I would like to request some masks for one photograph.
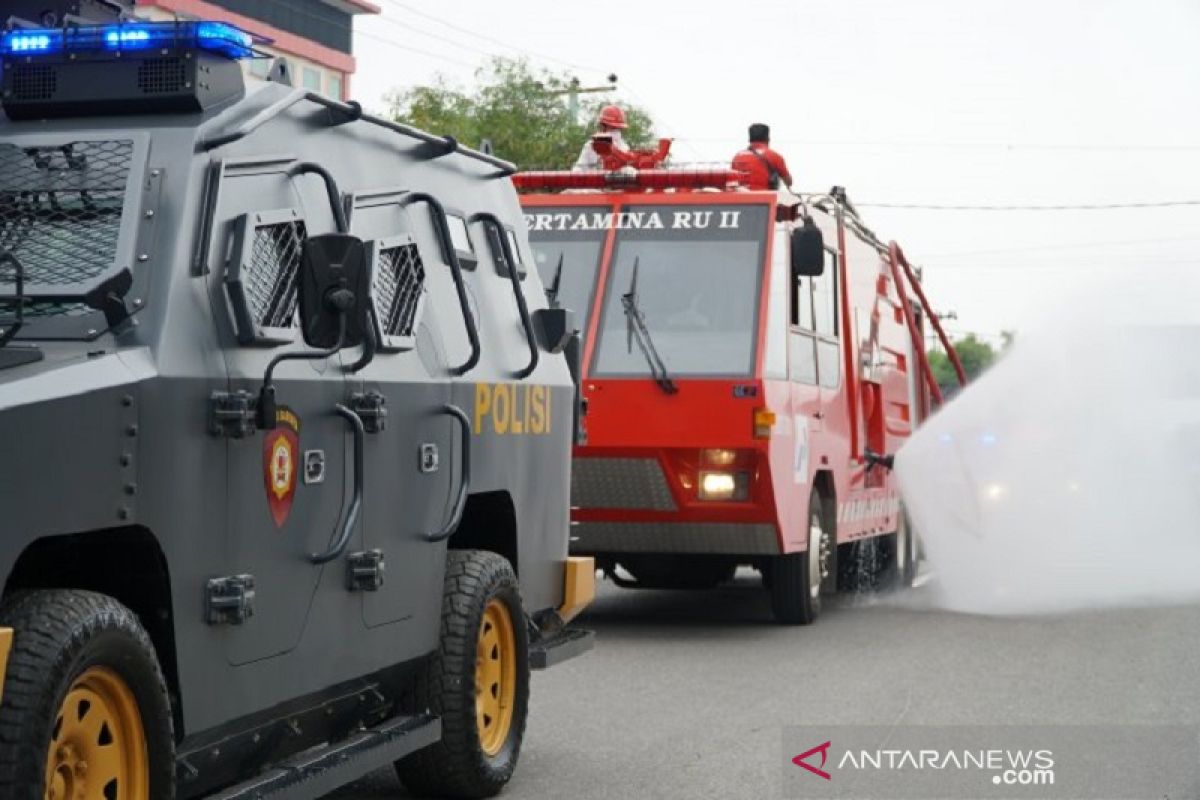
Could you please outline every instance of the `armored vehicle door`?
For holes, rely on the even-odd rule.
[[[440,330],[464,328],[447,261],[452,255],[442,247],[434,221],[444,212],[435,200],[401,190],[379,189],[354,195],[350,231],[365,241],[372,271],[378,350],[374,360],[353,378],[352,394],[370,415],[376,405],[386,411],[385,422],[368,428],[364,451],[364,495],[360,552],[348,556],[360,562],[355,572],[362,597],[363,622],[368,628],[396,622],[417,626],[402,633],[416,654],[432,648],[436,635],[431,615],[418,613],[422,604],[441,593],[443,546],[429,540],[445,523],[453,504],[451,494],[459,486],[461,437],[444,409],[450,398],[450,365]]]
[[[325,551],[338,527],[344,499],[348,499],[346,459],[349,443],[348,428],[334,407],[346,399],[346,383],[339,356],[314,360],[284,361],[273,370],[276,404],[273,428],[250,428],[241,439],[230,435],[227,445],[228,516],[224,545],[230,587],[208,587],[210,622],[223,594],[244,596],[243,575],[253,579],[253,614],[226,628],[228,662],[237,665],[285,654],[300,643],[322,571],[310,555]],[[231,398],[242,392],[256,398],[269,363],[280,354],[307,350],[297,327],[297,281],[302,246],[307,236],[334,231],[333,216],[318,177],[289,175],[293,158],[227,159],[212,168],[208,183],[212,230],[209,279],[216,323],[220,325]]]

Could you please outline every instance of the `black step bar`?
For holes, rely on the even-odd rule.
[[[305,752],[270,768],[251,780],[209,796],[207,800],[315,800],[353,781],[439,740],[441,736],[441,720],[429,713],[414,716],[398,717],[376,727],[362,731],[341,742]]]
[[[595,636],[593,631],[576,628],[565,628],[543,639],[530,643],[530,668],[537,670],[550,668],[593,649]]]

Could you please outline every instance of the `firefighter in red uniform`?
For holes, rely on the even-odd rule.
[[[749,144],[746,150],[738,152],[733,159],[731,168],[746,176],[744,185],[751,189],[777,189],[781,183],[789,188],[792,184],[792,177],[782,156],[769,147],[770,134],[769,125],[756,123],[749,126]]]
[[[627,126],[626,116],[623,110],[617,105],[607,105],[601,110],[597,121],[598,127],[595,135],[603,135],[611,137],[614,148],[621,150],[627,149],[621,133]],[[585,143],[579,156],[574,166],[574,170],[586,170],[603,168],[600,156],[594,151],[592,139],[590,138]]]

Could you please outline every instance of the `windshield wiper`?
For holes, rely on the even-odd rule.
[[[558,298],[561,282],[564,259],[564,255],[561,251],[560,253],[553,280],[550,286],[544,290],[550,308],[559,308],[560,306]]]
[[[645,358],[656,383],[666,394],[674,394],[678,392],[678,387],[670,377],[665,364],[654,346],[651,334],[637,300],[637,284],[640,256],[635,261],[629,291],[621,296],[621,301],[627,322],[627,350],[632,353],[632,345],[635,338]]]

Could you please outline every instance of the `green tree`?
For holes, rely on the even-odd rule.
[[[497,156],[513,161],[525,169],[564,169],[573,164],[583,144],[594,131],[594,121],[600,107],[612,101],[594,96],[580,98],[580,120],[572,120],[564,93],[569,86],[570,76],[532,68],[526,60],[496,57],[477,72],[475,83],[468,91],[452,85],[439,76],[433,84],[392,91],[388,98],[389,112],[394,119],[442,135],[451,135],[467,146],[477,147],[485,139],[490,140]],[[624,135],[627,146],[638,147],[648,146],[653,138],[651,117],[644,109],[622,103],[629,126]]]
[[[991,365],[999,355],[990,343],[977,338],[975,333],[970,333],[953,343],[968,379],[973,380]],[[953,365],[947,355],[940,348],[927,352],[931,369],[938,384],[944,389],[958,386],[958,381]],[[1007,349],[1013,338],[1012,332],[1004,332],[1004,342],[1003,349]]]

